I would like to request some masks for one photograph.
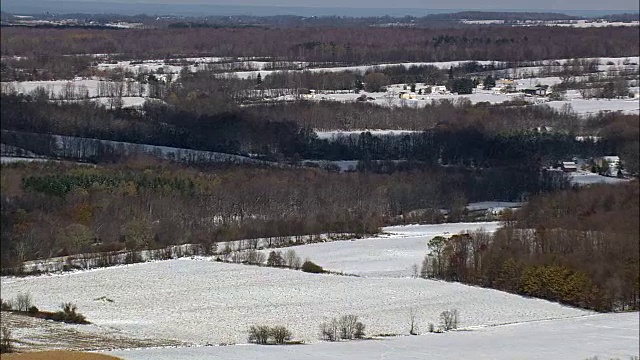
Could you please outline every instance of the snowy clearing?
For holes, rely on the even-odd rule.
[[[412,359],[431,359],[450,360],[467,359],[492,360],[533,359],[548,360],[582,360],[595,356],[603,360],[614,358],[626,359],[639,354],[638,343],[638,312],[618,314],[601,314],[577,318],[516,324],[440,334],[430,334],[374,340],[333,343],[321,343],[299,346],[259,346],[255,345],[241,346],[180,348],[147,349],[111,352],[107,354],[121,357],[126,360],[201,360],[205,359],[238,360],[250,359],[277,360],[331,360]]]
[[[604,176],[597,174],[589,172],[577,172],[569,174],[571,184],[581,185],[600,184],[600,183],[609,184],[616,184],[626,182],[630,180],[626,179]]]
[[[595,114],[602,111],[609,112],[613,112],[620,111],[626,114],[640,114],[640,101],[637,99],[572,99],[567,101],[554,101],[546,102],[545,104],[555,109],[561,110],[567,105],[571,106],[573,112],[584,115]]]
[[[493,232],[500,226],[500,222],[481,222],[479,223],[457,223],[426,225],[395,226],[384,228],[385,233],[390,233],[389,237],[379,237],[303,245],[287,248],[295,250],[299,257],[303,259],[308,258],[328,270],[370,277],[409,277],[413,275],[412,265],[420,265],[428,251],[427,244],[429,240],[436,236],[449,236],[466,231],[472,231],[483,229],[488,232]],[[270,250],[264,250],[266,256]]]

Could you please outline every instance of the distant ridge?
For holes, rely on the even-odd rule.
[[[223,16],[240,15],[265,16],[284,15],[309,16],[334,16],[365,17],[390,16],[396,17],[411,16],[419,17],[429,15],[459,13],[463,10],[468,10],[461,13],[477,13],[493,14],[508,13],[540,13],[550,14],[541,9],[525,9],[521,10],[505,9],[496,10],[466,9],[428,9],[406,8],[373,8],[301,7],[253,6],[225,5],[170,4],[147,4],[124,2],[89,2],[66,0],[57,1],[37,0],[1,0],[0,9],[4,12],[28,15],[48,12],[61,14],[72,13],[100,14],[105,13],[128,15],[140,14],[155,15],[200,16],[212,16],[219,15]],[[637,12],[637,10],[626,9],[628,10],[567,10],[555,15],[590,17]]]

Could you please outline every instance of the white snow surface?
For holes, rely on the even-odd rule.
[[[390,135],[392,136],[409,135],[414,133],[418,133],[421,131],[405,130],[391,130],[373,129],[369,130],[365,129],[363,130],[349,130],[345,131],[341,130],[331,131],[322,131],[316,130],[316,135],[321,139],[331,139],[340,136],[348,136],[359,135],[364,132],[369,132],[373,135],[378,136]]]
[[[135,336],[178,340],[202,345],[210,343],[246,343],[248,326],[258,324],[280,324],[289,328],[298,340],[317,341],[319,324],[329,318],[345,314],[357,315],[366,324],[369,334],[390,333],[406,333],[407,312],[412,306],[419,310],[421,328],[426,329],[429,322],[437,323],[439,314],[444,310],[457,308],[461,315],[461,326],[477,326],[579,316],[591,313],[539,299],[530,299],[498,291],[453,283],[412,278],[363,278],[346,276],[308,274],[301,271],[221,263],[206,260],[180,259],[116,267],[61,275],[2,279],[2,298],[14,298],[21,292],[30,291],[38,308],[55,311],[65,301],[75,301],[80,312],[95,324],[126,331]],[[95,301],[103,296],[113,299],[114,303]]]
[[[580,185],[601,184],[599,183],[612,184],[616,184],[626,182],[630,180],[628,179],[618,178],[599,175],[599,174],[588,172],[581,172],[569,173],[569,179],[572,184]]]
[[[87,318],[95,324],[128,332],[134,336],[178,340],[195,344],[242,343],[247,342],[247,327],[256,324],[279,324],[287,326],[296,338],[310,342],[317,341],[319,324],[329,318],[345,314],[357,314],[366,325],[369,334],[389,333],[406,334],[406,319],[409,308],[418,308],[421,328],[426,329],[429,322],[437,323],[441,311],[455,308],[461,312],[461,326],[486,326],[518,322],[579,316],[592,313],[539,299],[530,299],[507,293],[460,284],[406,277],[408,267],[421,260],[426,252],[426,241],[433,236],[477,227],[496,228],[497,222],[472,225],[466,224],[418,225],[385,228],[393,237],[339,242],[296,248],[301,256],[311,255],[314,261],[330,269],[362,273],[364,277],[309,274],[294,270],[220,263],[204,258],[187,258],[114,267],[80,272],[22,278],[6,277],[1,278],[3,298],[14,298],[21,292],[30,291],[38,308],[55,311],[63,301],[73,301]],[[113,299],[114,303],[94,301],[103,296]]]
[[[602,111],[609,112],[613,112],[620,111],[626,114],[640,114],[640,101],[637,99],[581,99],[578,98],[565,101],[554,101],[546,102],[545,104],[553,108],[560,110],[567,104],[569,104],[574,112],[582,115],[595,114]]]
[[[516,208],[520,207],[525,204],[522,202],[516,202],[494,201],[486,201],[482,202],[469,203],[466,207],[469,211],[478,211],[483,210],[496,211],[497,209]]]
[[[625,359],[640,354],[638,347],[639,339],[638,312],[617,314],[600,314],[577,318],[512,324],[503,326],[479,328],[472,331],[458,331],[441,334],[430,334],[373,340],[332,343],[320,343],[298,346],[229,346],[147,349],[111,352],[106,354],[117,356],[127,360],[198,360],[209,359],[232,360],[257,359],[270,360],[320,360],[423,359],[455,360],[462,359],[495,360],[582,360],[596,356],[602,359],[618,358]]]

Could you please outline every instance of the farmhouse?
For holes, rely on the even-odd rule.
[[[532,87],[524,89],[523,92],[528,95],[537,96],[545,96],[547,91],[548,86],[538,85],[534,86],[536,87]]]
[[[404,92],[400,92],[399,97],[401,99],[409,100],[410,99],[416,99],[417,97],[418,96],[414,93]]]
[[[562,170],[565,172],[576,172],[577,170],[577,166],[575,162],[571,161],[572,162],[562,162]]]

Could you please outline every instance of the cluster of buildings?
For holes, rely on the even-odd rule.
[[[563,161],[560,166],[561,170],[568,173],[576,172],[582,168],[590,168],[591,171],[605,176],[616,177],[621,176],[621,171],[622,171],[620,159],[618,156],[604,156],[593,159],[591,162],[579,161],[577,159],[570,161]]]

